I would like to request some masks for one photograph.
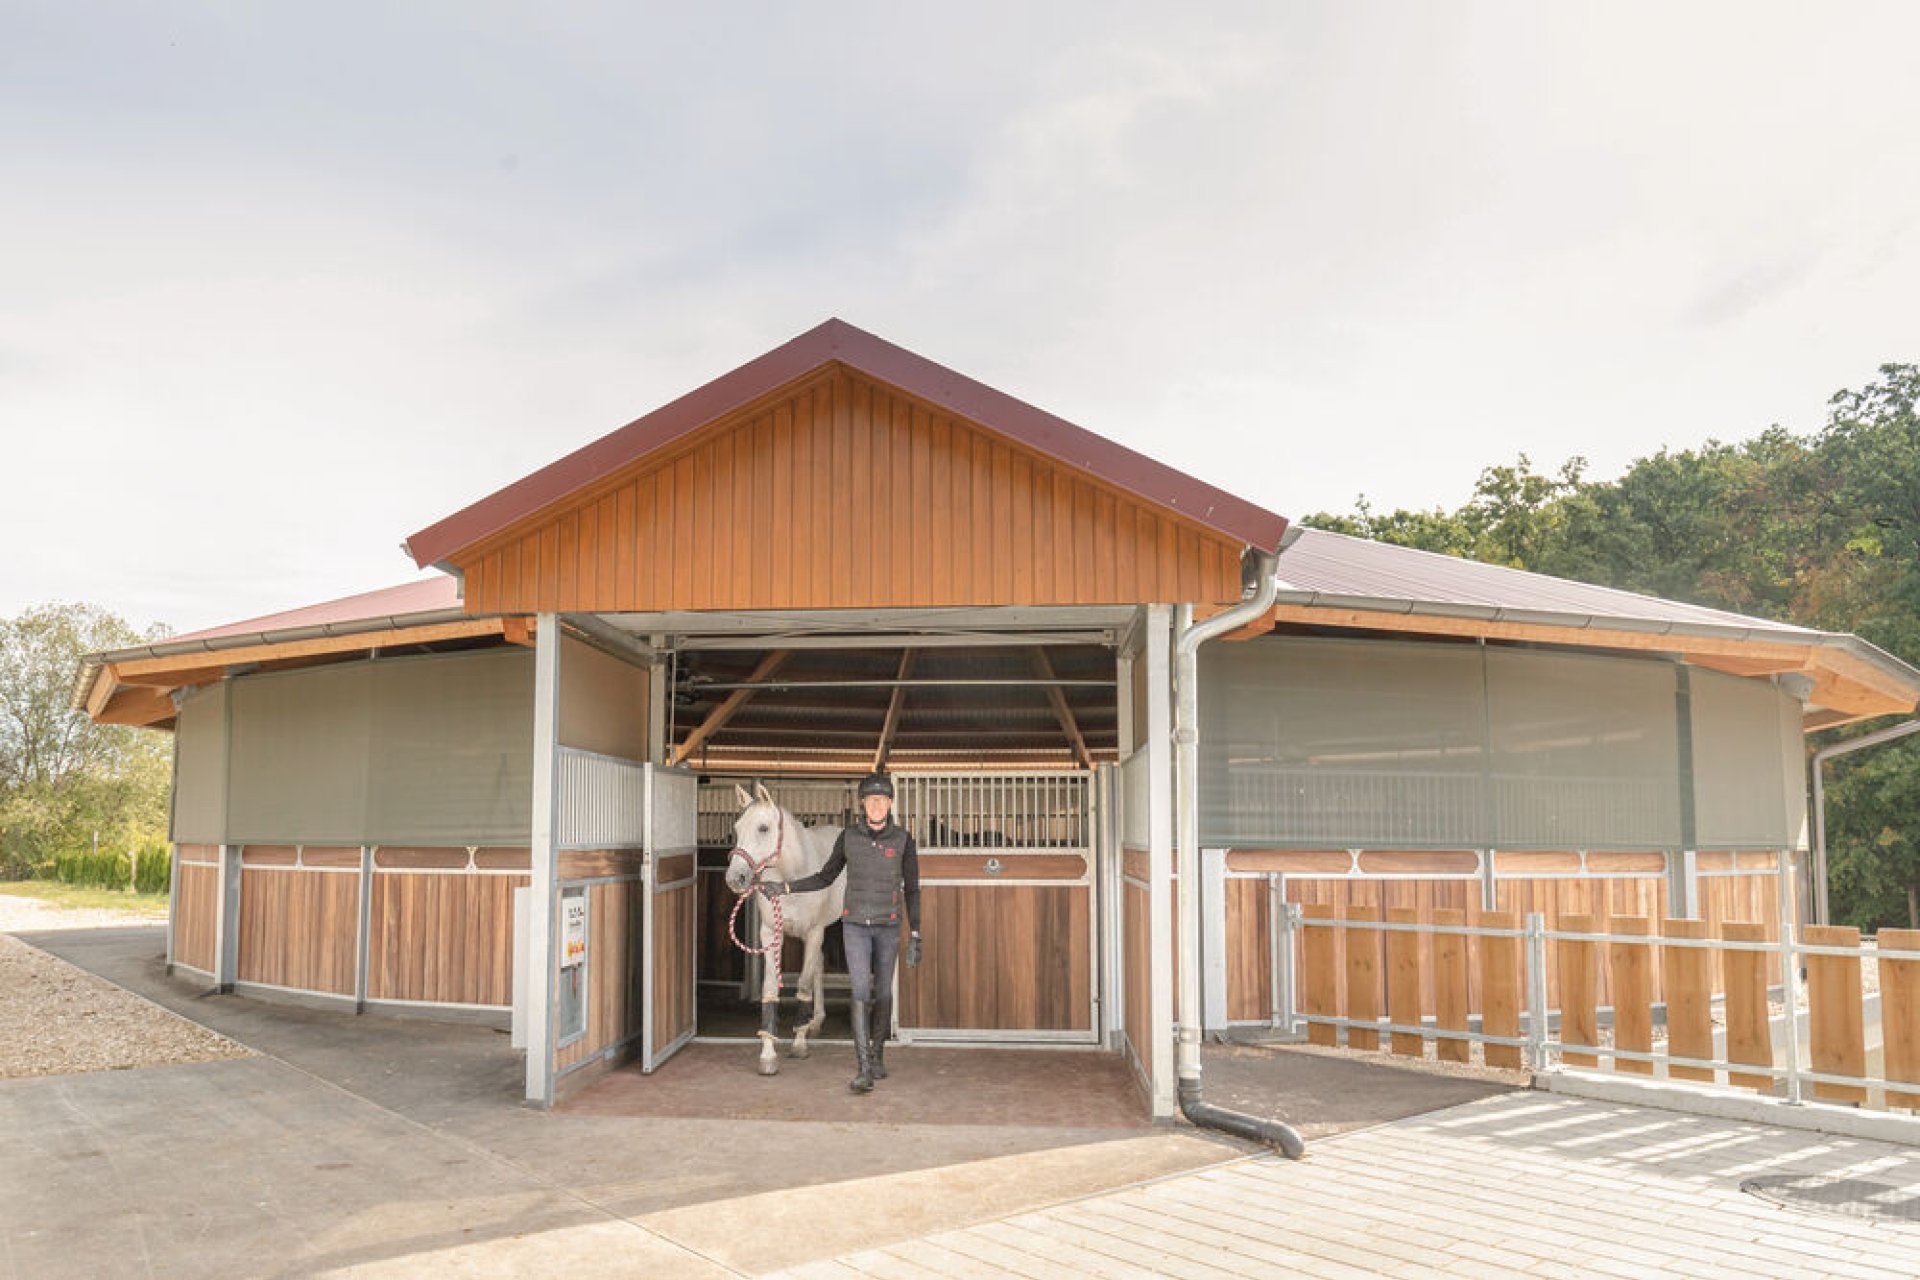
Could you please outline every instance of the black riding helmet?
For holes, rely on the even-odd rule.
[[[857,794],[860,800],[872,795],[880,795],[892,800],[895,795],[893,784],[885,773],[877,772],[869,775],[860,782]]]

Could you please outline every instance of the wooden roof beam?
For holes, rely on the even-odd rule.
[[[909,648],[902,651],[896,677],[901,683],[893,689],[873,758],[871,772],[879,772],[883,770],[895,734],[898,728],[908,686],[904,682],[909,678],[916,659],[916,650]]]
[[[684,762],[726,724],[759,690],[750,688],[737,688],[696,727],[679,747],[675,748],[670,764],[677,766]],[[774,674],[791,656],[791,650],[776,650],[768,654],[758,663],[748,679],[747,684],[756,684]]]
[[[1093,768],[1093,760],[1064,692],[1058,684],[1048,683],[1046,692],[1056,718],[1071,747],[1075,759],[1085,768]],[[1044,648],[1036,648],[1030,651],[1030,661],[1039,678],[1050,682],[1056,679],[1054,668]]]

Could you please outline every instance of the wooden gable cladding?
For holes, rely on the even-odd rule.
[[[1104,604],[1234,601],[1240,597],[1240,546],[1220,534],[1086,476],[1044,455],[839,366],[822,371],[691,436],[672,452],[643,459],[479,545],[459,559],[470,613]]]

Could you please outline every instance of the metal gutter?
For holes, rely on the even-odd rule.
[[[113,663],[142,659],[196,656],[255,646],[344,636],[478,619],[490,615],[471,615],[456,607],[412,614],[382,616],[335,623],[313,624],[290,628],[157,643],[86,655],[81,659],[69,708],[82,711],[100,668]]]

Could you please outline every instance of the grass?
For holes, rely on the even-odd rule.
[[[30,898],[58,908],[113,910],[139,916],[164,916],[168,908],[168,894],[139,894],[128,891],[76,886],[49,880],[0,881],[0,895]]]

